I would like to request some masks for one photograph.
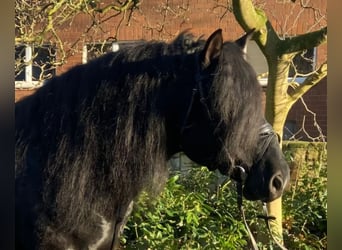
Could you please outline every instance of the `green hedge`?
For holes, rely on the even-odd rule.
[[[284,237],[288,243],[289,249],[327,249],[327,143],[319,142],[283,142],[283,150],[289,163],[291,170],[291,184],[290,188],[285,194],[283,199],[284,227],[285,232]]]
[[[296,162],[297,165],[301,164],[305,164],[316,165],[325,164],[327,156],[327,142],[315,142],[293,141],[284,141],[282,147],[284,153],[289,161],[290,162]]]
[[[215,172],[210,172],[204,167],[190,169],[185,172],[173,174],[162,193],[158,197],[153,199],[144,193],[136,203],[135,209],[126,226],[122,240],[122,249],[236,249],[248,249],[248,236],[239,214],[236,203],[236,193],[233,182],[229,181],[221,185],[223,177]],[[325,153],[319,156],[321,160],[313,160],[306,163],[301,161],[300,167],[292,180],[291,186],[283,197],[283,224],[285,245],[290,249],[327,249],[327,190],[326,186],[327,178],[326,145],[320,147]],[[266,232],[265,223],[256,216],[262,213],[260,203],[244,201],[247,220],[257,239],[260,249],[276,249],[271,240],[258,240],[258,232]],[[317,145],[305,143],[285,143],[283,149],[290,163],[296,162],[298,152],[306,152],[303,157],[307,159]]]

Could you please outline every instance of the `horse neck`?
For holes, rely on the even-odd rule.
[[[180,152],[182,150],[181,145],[182,129],[187,119],[188,113],[191,108],[194,96],[192,91],[193,87],[189,85],[187,86],[180,86],[174,90],[168,91],[167,106],[167,112],[165,112],[165,122],[167,141],[167,157],[170,158],[176,153]],[[176,82],[180,85],[191,82],[192,79],[180,79]]]

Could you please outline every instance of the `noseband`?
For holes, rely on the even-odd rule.
[[[243,185],[247,177],[246,170],[242,166],[238,165],[232,166],[237,170],[240,176],[240,181],[236,181],[237,197],[237,204],[241,214],[244,223],[250,238],[252,246],[254,250],[258,250],[259,249],[257,245],[254,237],[250,229],[246,220],[244,211],[243,206]],[[260,138],[259,140],[261,144],[260,149],[257,154],[254,164],[256,164],[263,158],[266,151],[270,144],[270,143],[274,136],[277,136],[273,129],[271,125],[265,121],[265,122],[260,128],[259,134]],[[259,215],[256,217],[263,219],[265,222],[270,235],[273,240],[281,250],[287,250],[287,248],[279,243],[277,239],[274,236],[271,229],[269,221],[277,219],[273,216],[269,216],[268,213],[267,207],[265,202],[263,202],[263,207],[264,215]]]
[[[269,123],[265,121],[263,125],[260,127],[259,138],[259,143],[258,147],[259,149],[257,152],[255,159],[253,160],[254,164],[256,164],[263,158],[266,151],[270,144],[270,143],[274,136],[277,136],[273,129],[273,128]],[[238,182],[244,183],[248,176],[248,174],[246,170],[243,166],[239,165],[235,165],[233,161],[233,163],[232,169],[231,173],[234,173],[234,180]]]
[[[277,137],[277,135],[274,131],[272,126],[267,122],[265,120],[265,122],[260,128],[259,136],[260,136],[261,145],[259,145],[260,149],[259,153],[258,151],[258,156],[256,160],[255,161],[256,163],[260,161],[263,157],[266,151],[270,144],[270,143],[274,136]]]

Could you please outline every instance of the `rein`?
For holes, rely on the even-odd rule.
[[[201,67],[199,63],[196,64],[196,69],[195,80],[196,84],[192,91],[192,93],[191,100],[184,118],[183,121],[180,131],[182,135],[183,133],[186,128],[187,123],[192,109],[195,98],[197,93],[199,93],[199,98],[200,102],[205,110],[206,114],[210,121],[212,118],[208,107],[206,103],[205,104],[206,99],[204,95],[202,80],[206,78],[207,77],[202,76],[201,73]],[[196,55],[196,60],[199,61],[198,55]]]
[[[257,245],[256,241],[247,223],[243,206],[243,196],[242,192],[244,183],[247,177],[247,173],[243,167],[235,164],[234,168],[238,168],[240,172],[240,181],[236,181],[237,197],[237,205],[250,238],[251,243],[254,250],[258,250],[259,249]],[[258,157],[256,158],[256,162],[260,161],[264,155],[272,139],[276,135],[272,127],[269,123],[265,122],[260,128],[260,132],[259,135],[262,140],[262,144],[260,152],[258,153]],[[267,207],[265,202],[263,202],[263,207],[264,215],[258,215],[257,217],[264,220],[266,224],[269,233],[271,237],[278,247],[283,250],[287,250],[286,246],[281,245],[274,236],[271,229],[269,221],[277,219],[273,216],[269,216],[268,213]]]
[[[203,77],[201,76],[199,72],[196,75],[196,80],[197,84],[192,90],[192,94],[188,108],[184,118],[183,121],[180,132],[181,132],[182,135],[186,127],[192,108],[193,108],[194,101],[197,93],[199,93],[199,98],[200,102],[203,106],[210,121],[211,120],[212,120],[207,104],[206,105],[205,100],[206,99],[204,96],[202,82]]]
[[[243,196],[242,194],[243,184],[242,182],[238,182],[236,183],[237,191],[237,202],[238,208],[241,214],[243,222],[245,226],[249,236],[252,246],[253,250],[259,250],[255,239],[250,229],[246,220],[245,214],[243,206]],[[263,207],[264,215],[258,215],[257,217],[264,220],[266,224],[269,234],[278,247],[283,250],[288,250],[287,248],[277,241],[272,232],[269,221],[271,220],[275,220],[276,219],[274,216],[270,216],[269,217],[268,212],[265,201],[264,203],[263,201]]]
[[[256,241],[247,223],[243,206],[243,196],[242,192],[244,183],[247,177],[245,170],[242,166],[236,165],[233,167],[238,169],[240,172],[240,181],[236,181],[237,197],[237,205],[242,217],[242,219],[249,235],[252,246],[254,250],[258,250],[259,249],[257,245]],[[260,152],[258,153],[258,157],[256,158],[256,162],[260,161],[263,157],[273,137],[276,136],[271,125],[266,122],[260,127],[260,139],[262,139],[262,143]],[[269,233],[274,242],[283,250],[288,250],[277,241],[272,232],[269,221],[277,219],[273,216],[269,216],[268,213],[267,207],[265,202],[263,202],[263,207],[264,215],[259,215],[256,217],[263,219],[265,222]]]

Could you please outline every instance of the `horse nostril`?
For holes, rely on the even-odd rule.
[[[272,191],[276,192],[275,193],[283,190],[283,181],[281,177],[282,176],[278,174],[278,175],[273,176],[273,178],[271,180],[271,187],[270,187]]]

